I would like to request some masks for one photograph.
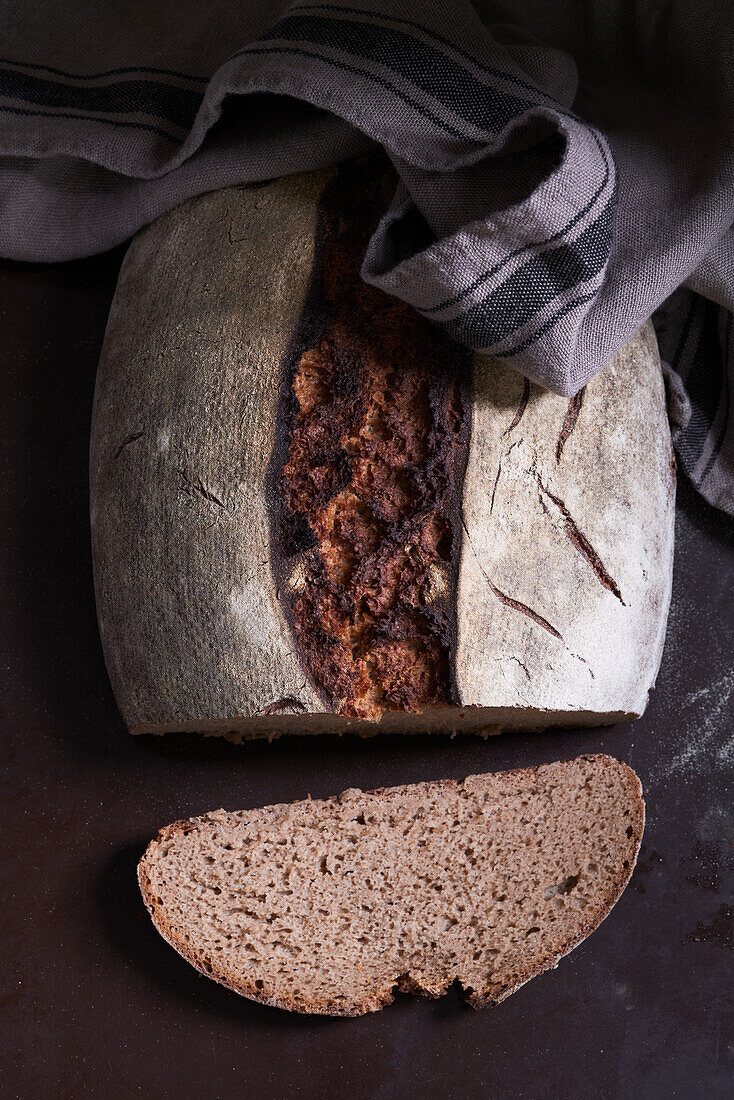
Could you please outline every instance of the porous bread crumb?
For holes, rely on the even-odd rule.
[[[335,798],[236,812],[219,811],[167,826],[149,846],[138,868],[141,890],[157,929],[195,967],[241,994],[294,1011],[355,1016],[389,1004],[396,988],[438,997],[457,981],[474,1006],[500,1001],[533,976],[554,965],[605,919],[632,874],[645,822],[640,782],[630,767],[599,754],[530,769],[365,792],[352,789]]]

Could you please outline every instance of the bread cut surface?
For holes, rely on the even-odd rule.
[[[236,812],[221,810],[167,826],[149,846],[137,870],[142,894],[157,929],[198,970],[247,997],[292,1011],[355,1016],[390,1004],[396,989],[437,997],[457,981],[473,1007],[501,1001],[525,982],[552,966],[597,927],[613,907],[633,871],[645,822],[640,782],[632,769],[608,756],[590,755],[541,767],[364,792],[353,788],[333,799],[304,801]]]

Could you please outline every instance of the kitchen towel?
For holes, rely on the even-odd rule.
[[[734,513],[734,418],[732,407],[734,268],[734,8],[717,0],[588,0],[583,5],[550,0],[356,0],[356,4],[213,0],[159,0],[154,4],[0,0],[0,254],[20,260],[53,261],[88,255],[116,245],[163,211],[204,190],[321,167],[383,146],[400,176],[397,191],[363,258],[365,280],[408,302],[459,341],[501,359],[534,382],[573,396],[652,313],[657,327],[679,462],[710,503]]]

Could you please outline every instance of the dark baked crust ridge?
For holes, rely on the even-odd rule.
[[[616,769],[628,799],[626,815],[629,820],[624,847],[618,854],[618,873],[605,892],[595,899],[575,933],[561,939],[552,952],[535,965],[521,970],[503,983],[490,983],[478,989],[462,985],[462,993],[473,1008],[500,1003],[532,978],[557,965],[560,960],[582,942],[610,913],[631,877],[640,847],[644,828],[645,810],[640,780],[629,766],[602,753],[533,768],[519,769],[491,776],[471,776],[462,782],[448,780],[354,793],[358,798],[377,799],[415,795],[422,790],[450,794],[473,782],[494,781],[501,793],[513,793],[520,784],[538,785],[553,780],[566,766],[584,762],[596,768]],[[158,931],[197,970],[235,992],[261,1003],[291,1011],[330,1015],[353,1016],[378,1010],[393,1001],[395,990],[435,998],[446,993],[455,980],[451,978],[430,984],[424,975],[412,971],[388,976],[380,988],[367,991],[361,998],[345,1005],[333,1000],[307,1000],[279,994],[269,995],[258,984],[215,964],[202,952],[185,940],[167,917],[163,899],[156,896],[149,872],[161,846],[183,833],[213,824],[212,814],[178,821],[162,829],[148,846],[138,868],[138,880],[145,904]],[[246,812],[248,820],[258,815],[279,816],[307,805],[311,809],[329,809],[337,806],[350,792],[345,792],[336,798],[276,805]]]
[[[321,198],[312,288],[285,366],[278,432],[270,468],[272,549],[275,574],[305,671],[333,714],[375,722],[385,710],[415,711],[458,701],[453,670],[456,642],[456,592],[461,542],[461,483],[468,453],[469,355],[404,304],[361,282],[359,266],[366,243],[383,210],[393,172],[382,157],[341,168]]]

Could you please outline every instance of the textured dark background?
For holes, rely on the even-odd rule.
[[[503,736],[495,739],[292,739],[239,746],[189,737],[131,739],[121,726],[105,673],[96,631],[88,534],[87,447],[95,369],[122,251],[92,260],[50,267],[0,266],[0,720],[2,731],[2,833],[0,935],[0,1090],[3,1096],[73,1098],[379,1097],[725,1097],[734,1093],[734,525],[700,501],[684,482],[679,487],[674,597],[663,667],[648,712],[635,724],[594,731]],[[553,972],[536,979],[499,1007],[474,1014],[453,994],[435,1003],[402,996],[384,1012],[353,1021],[297,1017],[245,1001],[197,974],[157,936],[142,906],[135,880],[135,863],[159,825],[220,806],[233,809],[337,792],[348,786],[370,787],[538,763],[598,748],[620,756],[637,768],[647,793],[648,821],[641,857],[630,886],[607,922]]]

